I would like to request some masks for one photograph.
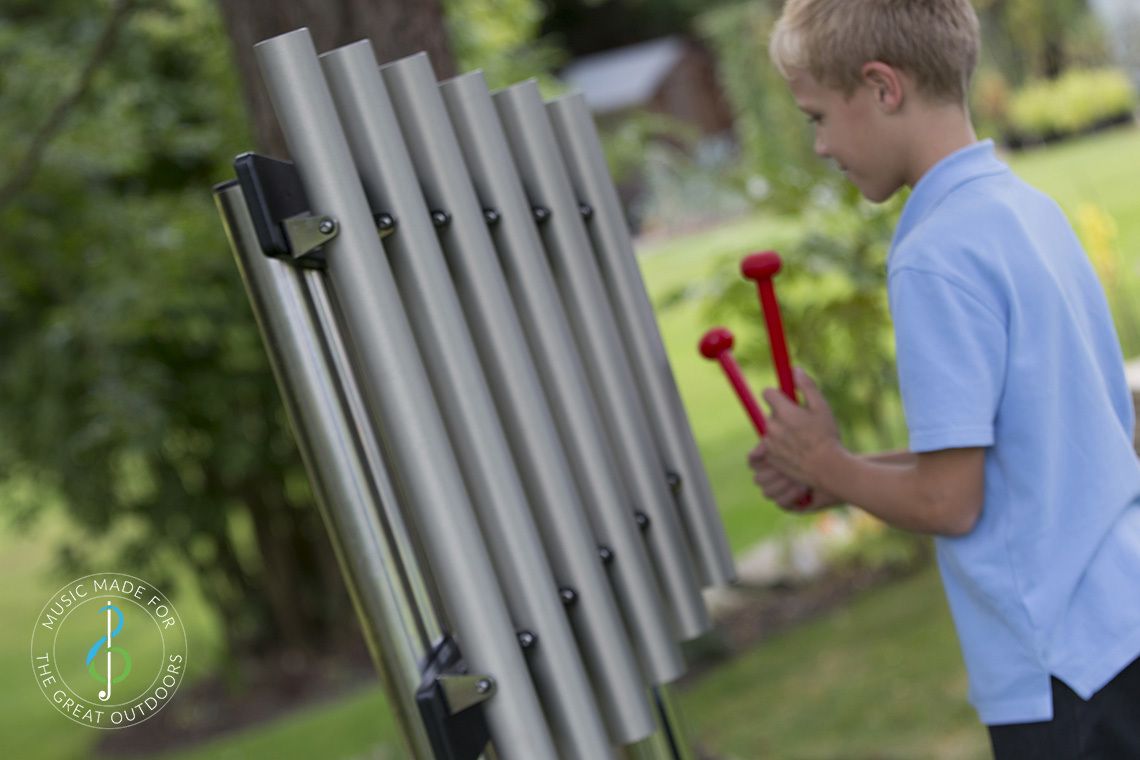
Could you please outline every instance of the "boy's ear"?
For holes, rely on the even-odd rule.
[[[893,113],[899,110],[903,104],[905,93],[904,80],[898,69],[880,61],[864,63],[861,72],[864,84],[872,88],[876,102],[886,113]]]

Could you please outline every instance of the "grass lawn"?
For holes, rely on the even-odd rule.
[[[964,700],[965,680],[949,619],[935,576],[930,572],[893,586],[872,591],[846,609],[769,642],[712,672],[680,698],[694,735],[729,758],[985,758],[987,741]],[[0,572],[6,580],[4,595],[6,625],[0,628],[0,680],[6,687],[0,697],[0,758],[71,758],[88,756],[98,735],[57,715],[44,701],[30,672],[28,644],[35,618],[48,596],[66,580],[47,575],[49,550],[68,529],[61,519],[47,519],[30,535],[15,535],[0,516]],[[750,481],[743,457],[755,438],[717,367],[699,357],[695,347],[705,328],[698,304],[684,303],[662,314],[661,331],[735,550],[740,551],[762,537],[804,525],[764,503]],[[1140,194],[1134,190],[1134,167],[1140,165],[1140,131],[1133,127],[1010,158],[1020,175],[1058,199],[1070,214],[1083,202],[1095,203],[1114,217],[1119,231],[1118,244],[1127,269],[1135,275],[1140,261]],[[314,707],[168,758],[397,758],[391,719],[378,689],[371,689]],[[682,283],[700,284],[718,258],[761,248],[782,248],[797,233],[795,220],[754,216],[710,231],[646,247],[640,260],[651,293],[662,294]],[[174,597],[188,630],[191,666],[187,679],[209,666],[216,651],[218,623],[200,598]],[[758,323],[726,325],[740,334],[757,329]],[[771,384],[771,378],[754,377],[754,385]]]
[[[988,758],[988,737],[964,698],[967,680],[936,570],[929,568],[913,578],[864,594],[848,607],[771,640],[711,673],[681,695],[682,709],[700,743],[724,758],[803,758],[845,760],[902,758]]]

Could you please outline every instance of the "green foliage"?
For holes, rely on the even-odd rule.
[[[1130,117],[1137,106],[1137,94],[1129,79],[1123,72],[1114,69],[1086,70],[1072,69],[1056,80],[1037,81],[1013,95],[1009,108],[1009,130],[1021,140],[1040,140],[1075,134],[1099,126]]]
[[[1055,78],[1072,65],[1096,66],[1105,64],[1109,58],[1104,32],[1095,16],[1091,13],[1088,0],[973,0],[981,21],[983,37],[983,66],[997,68],[1007,80],[1018,86],[1033,78]]]
[[[735,170],[725,175],[725,181],[747,195],[780,212],[793,212],[799,209],[819,185],[839,186],[839,177],[814,155],[812,136],[782,77],[768,59],[767,48],[770,31],[777,17],[773,4],[765,2],[749,2],[716,9],[697,18],[695,24],[698,33],[706,40],[717,56],[719,80],[733,112],[734,128],[741,147],[741,159]]]
[[[53,488],[86,534],[64,543],[59,552],[65,572],[89,571],[92,553],[115,534],[119,561],[161,586],[173,583],[163,546],[186,560],[216,610],[226,619],[233,655],[276,637],[270,607],[297,620],[316,620],[338,599],[315,582],[286,589],[292,598],[272,598],[272,580],[288,583],[291,573],[268,573],[263,552],[279,534],[317,537],[285,548],[297,568],[314,561],[313,546],[326,550],[258,334],[210,197],[209,186],[229,174],[228,159],[249,144],[227,42],[213,4],[205,0],[140,2],[122,29],[120,38],[22,193],[0,210],[0,324],[0,431],[0,482],[12,476]],[[13,166],[27,150],[49,113],[74,86],[78,69],[106,22],[108,3],[39,2],[0,22],[0,51],[4,65],[0,166]],[[258,537],[242,539],[239,529],[255,522]],[[251,522],[248,510],[257,507],[262,515]]]
[[[611,175],[616,183],[622,183],[641,173],[645,164],[645,152],[651,145],[662,144],[679,152],[693,150],[698,136],[696,129],[664,114],[645,111],[636,111],[622,115],[611,123],[604,119],[599,125],[603,140],[603,148]]]
[[[543,16],[543,6],[536,0],[444,0],[449,40],[460,71],[481,68],[491,89],[507,86],[538,75],[545,94],[557,91],[559,85],[546,74],[562,62],[563,53],[552,39],[538,36]]]
[[[970,94],[970,108],[974,124],[980,137],[1002,140],[1009,131],[1010,103],[1013,94],[1007,79],[996,67],[982,68],[976,75]]]

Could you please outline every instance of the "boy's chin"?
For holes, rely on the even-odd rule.
[[[869,183],[856,181],[852,180],[865,199],[872,203],[879,204],[887,201],[900,189],[901,185],[893,183],[880,183],[876,185]]]

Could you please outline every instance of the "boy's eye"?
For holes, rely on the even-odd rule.
[[[818,125],[822,123],[823,117],[817,114],[808,114],[807,117],[808,123],[812,125]]]

